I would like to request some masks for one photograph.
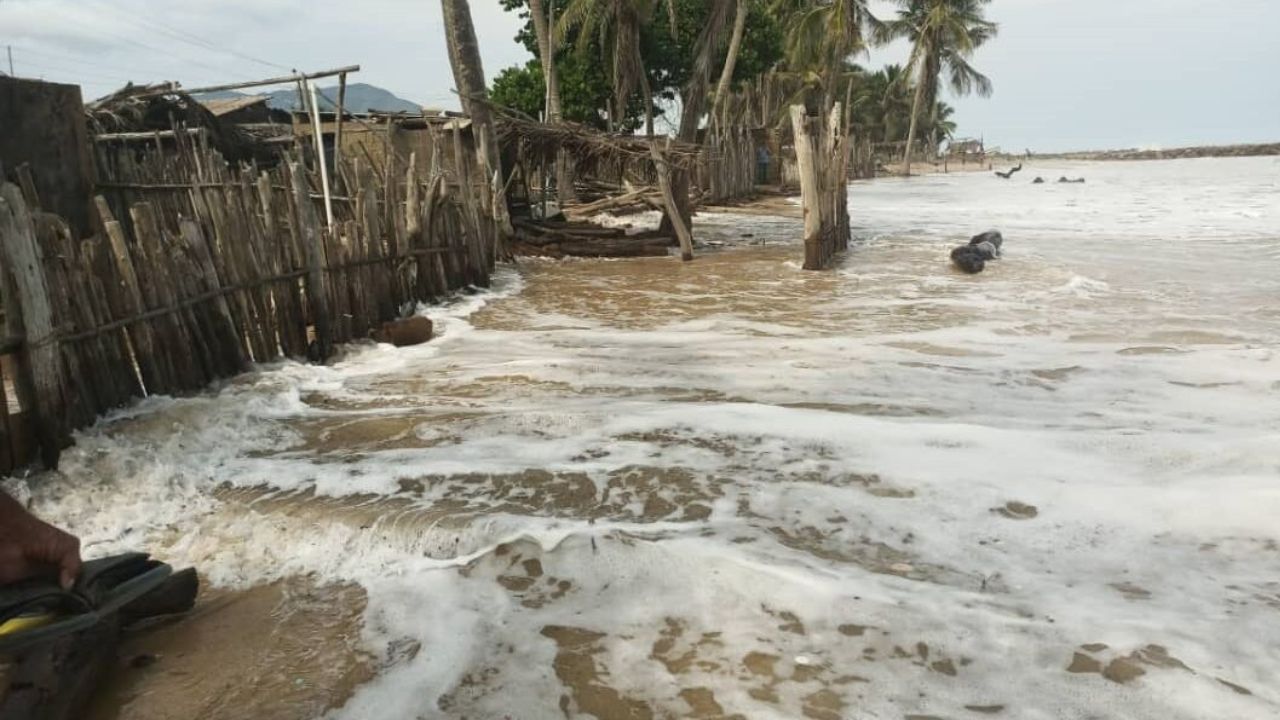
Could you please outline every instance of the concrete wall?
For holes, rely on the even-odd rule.
[[[79,86],[0,77],[0,164],[6,177],[13,179],[18,165],[29,162],[43,209],[63,217],[79,237],[91,235],[90,203],[93,187],[86,121]]]

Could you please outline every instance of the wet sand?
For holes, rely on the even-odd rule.
[[[252,717],[285,720],[310,720],[344,704],[375,672],[374,663],[359,645],[365,597],[359,586],[317,586],[313,580],[297,578],[240,591],[205,589],[192,613],[128,632],[119,650],[119,659],[100,690],[88,720],[174,720],[181,718],[228,720]]]

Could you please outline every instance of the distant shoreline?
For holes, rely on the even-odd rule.
[[[1197,158],[1273,156],[1280,155],[1280,143],[1261,143],[1212,146],[1200,146],[1155,150],[1124,149],[1114,150],[1083,151],[1060,153],[1031,153],[1031,159],[1109,161],[1155,160]],[[1025,154],[998,153],[992,156],[1004,159],[1027,159]]]

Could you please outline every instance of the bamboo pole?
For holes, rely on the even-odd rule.
[[[360,71],[360,65],[352,65],[343,67],[311,73],[295,73],[288,76],[276,77],[260,80],[240,82],[193,88],[181,88],[182,92],[191,95],[229,90],[236,90],[273,85],[286,84],[301,80],[311,80],[337,76]],[[168,87],[162,89],[152,90],[135,94],[131,97],[150,97],[174,93],[174,88]]]
[[[328,164],[324,151],[324,146],[315,87],[304,79],[303,83],[305,88],[309,91],[310,111],[313,125],[313,131],[322,186],[326,216],[326,223],[329,231],[333,232],[334,219],[329,179]]]

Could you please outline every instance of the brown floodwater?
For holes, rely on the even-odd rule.
[[[208,590],[191,616],[131,634],[94,718],[848,718],[1273,717],[1279,710],[1280,539],[1273,519],[1280,510],[1280,275],[1280,167],[1266,159],[1070,166],[1090,183],[1061,188],[1001,183],[982,174],[857,184],[850,191],[857,243],[831,272],[800,271],[799,219],[738,213],[699,216],[700,257],[522,263],[499,271],[496,287],[428,309],[442,336],[423,347],[353,346],[326,368],[287,363],[263,368],[191,399],[152,398],[82,434],[60,472],[29,483],[36,510],[82,535],[89,556],[135,547],[200,570]],[[1006,256],[977,277],[957,274],[946,261],[950,246],[994,224],[1006,232]]]

